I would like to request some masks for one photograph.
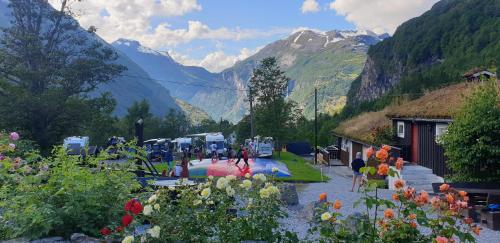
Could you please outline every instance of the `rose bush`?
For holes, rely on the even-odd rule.
[[[0,133],[0,153],[3,158],[0,162],[0,233],[1,239],[9,239],[19,237],[23,237],[31,239],[52,235],[68,237],[76,232],[98,237],[100,228],[119,218],[121,213],[116,207],[118,203],[131,196],[132,191],[136,190],[139,185],[136,181],[133,174],[124,170],[129,167],[119,169],[102,166],[98,163],[107,158],[107,153],[101,153],[98,157],[87,156],[83,158],[68,156],[62,148],[54,149],[52,156],[44,158],[31,152],[19,157],[12,157],[17,153],[14,145],[19,141],[19,135],[13,134]]]
[[[280,190],[264,174],[257,174],[252,177],[248,176],[241,180],[232,175],[218,178],[209,177],[206,182],[193,186],[182,181],[179,185],[158,190],[148,198],[140,200],[143,204],[139,203],[139,199],[133,199],[137,204],[143,205],[142,213],[136,215],[126,208],[124,217],[128,217],[133,223],[128,222],[107,226],[112,230],[110,234],[105,235],[106,238],[123,239],[128,242],[140,241],[155,242],[173,242],[177,241],[192,242],[240,242],[244,240],[264,240],[269,242],[284,241],[288,239],[296,239],[295,235],[280,228],[279,220],[285,216],[280,200]],[[146,223],[150,225],[143,236],[133,235],[136,228]]]
[[[334,203],[330,201],[322,202],[317,209],[315,223],[311,229],[311,233],[318,233],[322,242],[454,242],[458,240],[462,242],[475,242],[474,234],[479,234],[481,229],[476,225],[472,225],[472,219],[462,217],[462,212],[468,208],[468,197],[466,192],[455,190],[446,184],[441,186],[441,194],[431,199],[426,191],[417,192],[414,188],[407,186],[404,180],[398,178],[394,183],[396,190],[391,200],[379,198],[376,184],[368,180],[362,187],[363,196],[355,206],[362,204],[366,207],[366,213],[353,224],[353,217],[347,217],[341,220],[342,215],[338,212],[339,206],[338,201]],[[377,174],[381,176],[389,175],[399,177],[398,173],[387,165],[387,152],[391,148],[384,146],[374,154],[373,148],[368,150],[368,157],[375,155],[379,162],[378,169],[371,167],[361,168],[365,174]],[[398,158],[396,162],[397,169],[402,169],[402,159]],[[383,214],[377,213],[383,209]]]

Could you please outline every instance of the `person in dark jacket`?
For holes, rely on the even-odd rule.
[[[236,166],[239,163],[242,158],[243,154],[243,145],[240,144],[239,148],[237,152],[236,157],[238,158],[235,164]]]
[[[356,159],[352,161],[351,165],[353,172],[353,179],[351,192],[353,192],[357,180],[359,181],[358,184],[358,190],[361,183],[361,180],[363,175],[360,171],[361,168],[365,167],[365,162],[361,157],[361,152],[357,152],[356,155]]]

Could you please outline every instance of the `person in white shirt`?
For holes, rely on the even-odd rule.
[[[211,151],[212,155],[212,159],[216,159],[217,157],[217,145],[214,141],[210,146]]]

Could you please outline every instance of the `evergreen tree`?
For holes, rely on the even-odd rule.
[[[250,82],[251,97],[256,100],[255,115],[256,135],[269,136],[273,137],[275,141],[282,142],[288,138],[288,129],[297,121],[297,112],[295,103],[290,101],[285,100],[286,89],[288,85],[289,79],[285,76],[284,72],[279,69],[276,58],[272,57],[263,59],[257,68],[253,70],[253,75]]]

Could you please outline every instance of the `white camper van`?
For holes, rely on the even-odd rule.
[[[183,152],[183,150],[188,149],[192,144],[192,138],[184,137],[180,138],[176,138],[176,139],[172,141],[175,145],[175,151],[178,152]]]
[[[217,146],[217,153],[219,156],[220,158],[226,151],[225,144],[225,140],[223,135],[221,134],[223,133],[207,133],[205,137],[205,147],[206,155],[209,156],[211,155],[211,149],[210,147],[214,142]]]

